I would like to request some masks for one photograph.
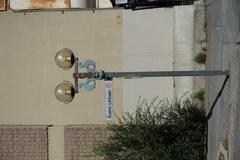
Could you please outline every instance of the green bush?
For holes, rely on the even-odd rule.
[[[207,56],[206,51],[203,50],[201,51],[194,57],[194,61],[199,64],[205,64],[206,62],[206,58]]]
[[[205,134],[205,116],[204,112],[198,105],[199,103],[192,102],[191,100],[187,99],[181,102],[173,102],[163,101],[157,102],[156,98],[150,103],[143,101],[138,104],[136,112],[133,114],[127,113],[120,119],[118,123],[112,123],[108,124],[108,128],[111,132],[107,142],[99,144],[94,150],[97,155],[102,156],[104,160],[204,160]]]
[[[205,98],[204,99],[205,94],[205,90],[202,88],[203,89],[199,89],[199,90],[195,92],[193,98],[201,102],[204,102]]]

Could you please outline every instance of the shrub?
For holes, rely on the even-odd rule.
[[[200,89],[194,93],[193,98],[201,102],[204,102],[205,91],[202,87],[202,89]]]
[[[197,105],[199,104],[191,101],[192,100],[187,99],[181,102],[177,101],[171,103],[167,101],[159,101],[158,103],[156,98],[150,103],[143,101],[138,104],[136,112],[133,114],[127,113],[120,119],[118,123],[109,123],[108,128],[111,132],[107,142],[101,143],[95,148],[94,152],[98,155],[102,156],[104,160],[204,160],[205,128],[205,116],[204,111]]]
[[[206,63],[206,59],[207,55],[205,51],[203,50],[201,51],[194,57],[194,61],[199,64],[205,64]]]

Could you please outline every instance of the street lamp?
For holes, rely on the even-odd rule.
[[[192,76],[218,76],[222,75],[229,76],[229,70],[220,70],[198,71],[154,71],[140,72],[142,71],[136,72],[106,72],[102,70],[96,70],[95,62],[91,60],[87,60],[83,62],[78,63],[78,58],[74,56],[74,53],[69,49],[65,48],[59,51],[58,51],[55,57],[55,61],[57,66],[63,70],[67,70],[74,66],[75,68],[73,75],[74,81],[74,85],[69,82],[65,81],[57,86],[55,90],[55,95],[58,100],[65,103],[68,103],[72,101],[75,95],[75,93],[79,93],[79,88],[82,88],[88,91],[90,91],[94,89],[96,85],[96,80],[112,81],[113,78],[123,78],[128,79],[148,77],[169,77]],[[85,68],[88,72],[78,72],[78,68]],[[78,84],[78,79],[85,79],[85,81]]]
[[[73,99],[75,95],[74,89],[72,84],[70,82],[66,81],[62,82],[64,83],[60,83],[59,86],[58,84],[55,90],[55,94],[57,99],[62,102],[67,103],[71,102]]]
[[[74,55],[72,51],[69,49],[65,48],[61,50],[56,53],[55,58],[56,65],[60,68],[64,70],[68,70],[69,69],[73,66],[74,62]]]
[[[55,58],[56,65],[60,68],[64,70],[66,70],[70,69],[73,65],[75,61],[75,57],[73,53],[70,49],[66,48],[64,48],[56,53]],[[55,89],[55,95],[58,100],[62,102],[67,103],[71,102],[73,100],[75,93],[73,85],[69,82],[68,81],[64,81],[64,82],[59,84]]]

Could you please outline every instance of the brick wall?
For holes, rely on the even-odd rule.
[[[12,125],[0,125],[0,160],[48,160],[48,126]],[[102,158],[96,157],[92,154],[92,150],[98,142],[106,141],[109,133],[105,125],[81,125],[73,126],[69,125],[64,127],[64,150],[65,160],[97,160]]]
[[[0,160],[48,160],[48,126],[26,126],[4,125],[0,125]]]
[[[64,144],[65,156],[65,160],[96,160],[101,158],[96,157],[92,154],[92,150],[97,143],[102,141],[106,141],[106,140],[108,136],[109,132],[106,127],[107,126],[101,125],[81,125],[77,126],[65,126],[64,131]]]

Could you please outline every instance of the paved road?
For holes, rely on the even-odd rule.
[[[208,139],[208,160],[216,160],[219,147],[221,142],[228,151],[229,160],[240,160],[240,0],[207,0],[207,7],[208,37],[209,53],[207,61],[206,69],[229,69],[231,73],[229,82],[227,84],[222,96],[219,100],[214,110],[213,115],[209,122]],[[212,104],[213,100],[216,96],[222,84],[224,77],[215,77],[213,78],[208,78],[206,82],[207,95],[206,100],[208,107]]]

